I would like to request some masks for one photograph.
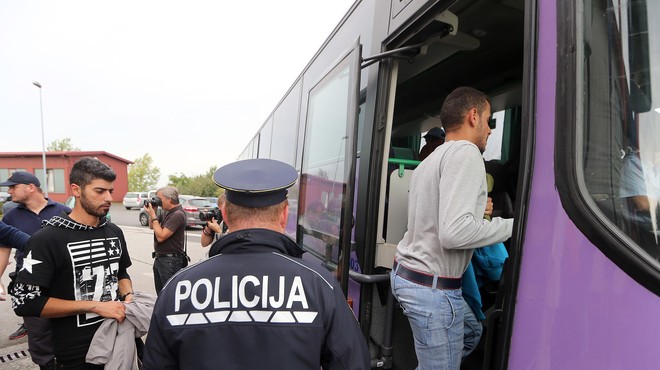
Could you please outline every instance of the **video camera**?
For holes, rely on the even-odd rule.
[[[151,199],[146,199],[143,201],[143,205],[146,207],[149,203],[153,209],[155,209],[162,206],[162,202],[160,198],[156,197],[152,197]]]
[[[201,221],[211,221],[213,217],[218,223],[222,221],[222,215],[219,208],[216,207],[215,209],[207,211],[202,211],[199,213],[199,217]]]

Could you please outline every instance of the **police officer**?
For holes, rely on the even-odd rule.
[[[215,183],[226,190],[226,202],[220,211],[231,232],[214,244],[212,250],[217,254],[175,275],[164,288],[155,306],[144,353],[143,369],[292,369],[370,369],[370,359],[366,342],[339,286],[332,274],[319,265],[302,259],[303,250],[284,233],[288,217],[287,189],[297,181],[297,170],[284,163],[266,158],[234,162],[219,169],[214,174]]]

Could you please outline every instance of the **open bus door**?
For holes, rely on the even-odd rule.
[[[359,284],[349,285],[349,267],[354,254],[351,249],[354,221],[354,200],[356,171],[358,116],[361,61],[361,47],[359,37],[350,49],[340,57],[338,61],[308,92],[303,152],[302,156],[297,238],[306,253],[304,258],[316,258],[327,268],[335,273],[345,294],[350,299],[359,296]]]

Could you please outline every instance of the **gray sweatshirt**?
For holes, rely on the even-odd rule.
[[[504,241],[511,237],[513,220],[496,217],[489,221],[484,219],[487,197],[487,186],[484,162],[479,149],[468,141],[447,141],[438,148],[415,169],[411,182],[409,196],[407,231],[398,245],[396,258],[398,262],[410,268],[439,276],[457,278],[462,276],[467,267],[472,255],[473,249]]]

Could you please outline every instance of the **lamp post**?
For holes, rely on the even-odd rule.
[[[48,198],[48,186],[47,173],[46,160],[45,137],[44,133],[43,114],[42,95],[41,91],[43,86],[37,81],[33,81],[32,84],[39,88],[40,104],[41,123],[42,143],[42,151],[43,173],[43,177],[45,184],[43,188],[46,198]]]

